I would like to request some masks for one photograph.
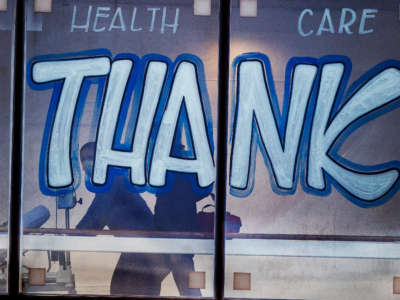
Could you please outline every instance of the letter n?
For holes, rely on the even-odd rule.
[[[289,62],[286,74],[286,87],[284,104],[283,117],[280,117],[279,108],[273,85],[270,65],[267,57],[260,54],[248,54],[240,57],[236,60],[236,77],[237,83],[235,111],[233,127],[233,137],[231,153],[230,178],[231,193],[237,196],[246,196],[251,192],[254,178],[255,154],[257,147],[257,141],[263,153],[264,158],[270,169],[279,191],[286,192],[293,192],[295,188],[295,175],[296,163],[308,101],[309,101],[317,71],[317,66],[309,63],[299,63],[299,59],[294,59]]]

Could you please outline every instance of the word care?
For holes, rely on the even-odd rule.
[[[106,53],[91,51],[70,56],[33,58],[28,65],[28,79],[31,87],[38,90],[53,89],[42,146],[40,172],[41,190],[50,195],[65,192],[74,184],[73,170],[80,167],[71,157],[77,156],[77,149],[71,148],[74,129],[77,125],[85,95],[82,91],[87,81],[94,78],[103,78],[104,91],[97,128],[96,146],[93,170],[87,185],[90,190],[96,191],[110,183],[114,173],[108,170],[130,170],[125,174],[131,185],[151,191],[170,185],[167,174],[175,172],[197,175],[196,187],[200,189],[211,187],[215,180],[211,115],[202,61],[194,55],[181,55],[173,62],[161,55],[148,55],[140,59],[133,55],[119,55],[113,59]],[[400,163],[392,162],[377,166],[362,166],[342,159],[337,153],[340,141],[346,139],[354,129],[362,125],[378,112],[393,109],[400,94],[400,63],[395,61],[384,62],[368,72],[352,85],[350,96],[344,98],[351,64],[348,58],[341,56],[327,56],[319,59],[305,58],[291,58],[286,68],[286,88],[282,113],[280,112],[269,61],[264,54],[251,53],[238,56],[234,62],[237,92],[233,96],[234,119],[231,128],[232,136],[229,181],[231,194],[243,197],[249,195],[253,189],[256,150],[260,149],[271,175],[272,189],[278,193],[294,193],[299,177],[304,190],[317,195],[328,195],[332,184],[351,201],[363,207],[382,204],[390,198],[398,188]],[[125,143],[116,142],[122,130],[127,105],[131,100],[137,104],[136,123],[131,126],[132,138]],[[176,144],[179,124],[184,124],[191,155],[178,155],[172,150]]]
[[[340,12],[340,17],[336,19],[332,16],[332,12],[330,8],[325,8],[321,18],[314,16],[314,10],[307,8],[301,12],[298,18],[298,33],[303,37],[311,36],[313,35],[320,36],[324,34],[345,34],[350,35],[354,34],[363,35],[374,33],[373,23],[373,19],[375,19],[379,11],[378,9],[363,9],[359,16],[356,11],[350,8],[342,8]],[[311,23],[307,29],[304,23]],[[359,19],[359,24],[357,27],[357,22]]]

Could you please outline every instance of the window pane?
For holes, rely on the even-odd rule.
[[[23,239],[24,251],[22,271],[24,275],[23,293],[63,293],[147,296],[213,296],[214,259],[213,218],[215,169],[213,137],[216,133],[218,82],[218,23],[219,7],[217,1],[211,1],[210,15],[194,15],[193,1],[162,0],[150,1],[52,1],[51,12],[35,12],[34,1],[27,1],[26,10],[27,85],[25,98],[24,167],[23,200],[25,233]],[[29,213],[33,219],[30,224],[26,217]]]
[[[0,152],[2,156],[0,163],[0,174],[2,178],[0,185],[0,274],[0,294],[7,293],[8,255],[8,228],[9,208],[10,186],[10,153],[11,129],[10,125],[11,119],[11,106],[12,100],[13,78],[12,68],[13,62],[13,40],[14,6],[15,2],[10,0],[8,3],[0,3],[0,43],[2,46],[0,50],[0,71],[1,75],[0,88],[1,92],[0,99],[2,107],[0,118],[0,127],[2,131],[0,138]]]
[[[227,199],[227,210],[232,215],[240,217],[242,225],[239,234],[228,235],[226,242],[226,283],[225,296],[238,298],[321,299],[389,299],[393,294],[394,277],[399,276],[399,246],[392,241],[399,239],[400,223],[397,213],[400,207],[398,188],[400,142],[397,136],[400,113],[397,107],[400,94],[398,15],[398,3],[394,1],[377,2],[371,1],[232,1],[230,53],[232,62],[230,107],[233,113],[231,127],[229,189]],[[228,216],[226,225],[231,233],[237,231],[238,219]],[[256,11],[256,16],[250,16],[250,11]]]

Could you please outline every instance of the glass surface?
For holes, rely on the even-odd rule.
[[[11,123],[11,110],[13,83],[13,33],[14,13],[15,15],[14,1],[8,1],[7,6],[0,10],[0,43],[2,46],[0,50],[0,72],[2,80],[0,82],[0,89],[1,91],[0,100],[2,107],[0,118],[0,127],[2,131],[0,138],[0,151],[1,155],[0,164],[1,175],[2,179],[0,183],[0,193],[1,197],[0,204],[0,293],[7,293],[8,257],[8,225],[9,209],[10,187],[10,169]]]
[[[53,1],[50,13],[35,12],[32,0],[26,2],[26,38],[27,60],[25,107],[23,203],[25,234],[23,238],[23,293],[30,293],[150,296],[212,296],[214,270],[213,207],[203,207],[214,203],[213,186],[215,178],[213,138],[216,134],[219,7],[216,1],[212,1],[211,16],[197,16],[193,14],[193,1]],[[29,213],[32,219],[24,218]]]
[[[398,276],[398,245],[383,237],[399,238],[400,220],[397,216],[400,206],[398,177],[400,141],[397,137],[400,113],[398,107],[399,38],[397,31],[399,22],[398,3],[394,1],[265,1],[259,0],[256,17],[240,16],[239,1],[232,1],[231,16],[230,56],[232,65],[230,107],[231,115],[229,153],[229,185],[227,189],[227,212],[241,219],[240,233],[226,240],[226,269],[225,296],[239,298],[308,299],[388,299],[393,297],[393,277]],[[235,290],[233,284],[234,272],[251,273],[251,290]],[[232,233],[237,231],[238,220],[232,217],[226,223]],[[330,241],[317,241],[324,238]]]

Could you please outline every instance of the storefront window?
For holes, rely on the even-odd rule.
[[[24,212],[34,214],[37,222],[33,225],[24,224],[22,271],[24,293],[37,293],[101,295],[213,297],[214,260],[213,213],[214,202],[216,122],[217,118],[219,9],[218,1],[212,1],[209,15],[195,15],[192,1],[81,1],[52,1],[51,12],[36,12],[33,1],[26,1],[26,91],[24,99],[25,112],[23,206]]]
[[[399,5],[396,1],[230,0],[117,0],[0,0],[0,56],[2,116],[0,206],[0,294],[46,295],[125,296],[142,297],[255,299],[362,300],[389,299],[400,295],[400,247],[399,150],[400,102]]]
[[[321,299],[389,299],[393,295],[399,268],[399,245],[393,242],[399,238],[400,222],[397,213],[400,207],[398,188],[398,156],[400,144],[397,135],[400,112],[397,108],[400,94],[399,54],[398,50],[399,38],[395,32],[398,25],[398,3],[391,1],[377,3],[373,1],[280,1],[232,1],[230,54],[232,63],[231,80],[231,139],[229,143],[230,157],[227,209],[230,214],[239,217],[242,225],[239,234],[229,233],[226,242],[225,296],[238,298]],[[231,224],[238,223],[237,218],[227,218],[226,228],[234,232]]]

